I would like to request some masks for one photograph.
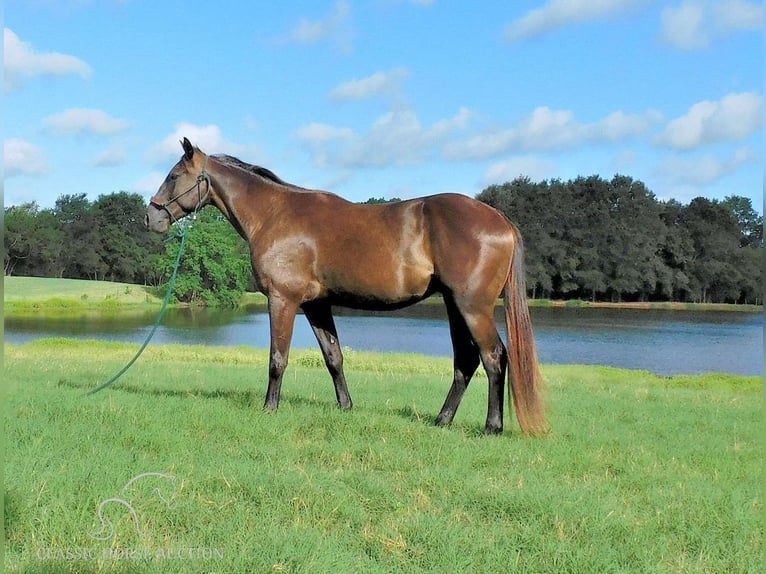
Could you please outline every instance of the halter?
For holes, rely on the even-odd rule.
[[[159,203],[153,196],[148,203],[152,206],[167,213],[172,223],[176,223],[178,220],[167,207],[171,205],[184,196],[190,193],[196,189],[198,196],[198,200],[197,204],[193,210],[187,211],[181,206],[185,212],[184,216],[192,213],[195,215],[202,206],[203,198],[201,190],[201,185],[203,181],[207,184],[204,199],[208,198],[210,194],[211,179],[206,170],[207,162],[206,156],[205,166],[202,171],[197,177],[196,183],[187,190],[163,203]]]

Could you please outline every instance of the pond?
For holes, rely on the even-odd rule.
[[[534,307],[532,315],[541,362],[549,364],[594,364],[646,370],[662,375],[720,372],[761,376],[763,369],[763,315],[751,313],[585,308]],[[444,306],[433,304],[421,304],[392,313],[372,313],[336,308],[336,321],[342,346],[354,349],[387,352],[412,352],[437,356],[451,356],[452,350]],[[267,348],[269,344],[268,317],[264,308],[255,307],[245,310],[171,309],[155,335],[152,342],[233,346],[244,345]],[[140,344],[148,334],[156,317],[156,311],[110,316],[97,315],[72,319],[57,319],[37,317],[5,319],[5,342],[19,343],[43,337],[70,337],[134,342]],[[293,348],[316,348],[317,344],[305,318],[298,316],[293,339]],[[500,330],[504,334],[502,311],[498,308],[497,318]]]

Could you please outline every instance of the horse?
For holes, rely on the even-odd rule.
[[[207,155],[186,138],[182,140],[183,153],[148,204],[144,223],[150,231],[166,233],[174,223],[208,205],[214,205],[248,243],[256,288],[267,296],[270,333],[268,381],[264,410],[277,410],[297,312],[301,309],[313,330],[333,382],[338,406],[349,410],[352,406],[343,367],[343,357],[332,312],[333,305],[373,311],[405,308],[438,292],[446,305],[454,356],[452,385],[434,424],[449,425],[480,362],[488,377],[487,434],[503,433],[504,384],[507,371],[509,403],[512,399],[520,428],[524,434],[541,434],[547,431],[542,380],[526,297],[522,237],[517,227],[499,211],[468,196],[447,193],[382,204],[357,204],[329,192],[305,189],[285,182],[269,170],[226,155]],[[504,345],[494,319],[494,308],[502,294],[509,346]]]

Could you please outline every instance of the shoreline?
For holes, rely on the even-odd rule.
[[[25,316],[49,313],[60,315],[79,314],[86,312],[117,313],[155,310],[162,304],[162,297],[154,293],[154,288],[141,285],[100,281],[10,276],[3,279],[4,316]],[[571,300],[527,299],[530,307],[623,309],[678,311],[701,311],[763,313],[763,305],[715,303],[697,303],[668,301],[658,302],[594,302],[575,299]],[[249,306],[266,306],[267,298],[261,293],[248,292],[243,295],[238,308],[243,309]],[[435,295],[419,303],[421,305],[441,304],[441,296]],[[185,303],[171,303],[169,308],[182,308],[205,307]],[[503,305],[499,299],[498,305]]]

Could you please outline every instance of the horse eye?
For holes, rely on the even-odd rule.
[[[171,174],[170,177],[171,181],[174,181],[178,179],[178,175],[176,174]]]

